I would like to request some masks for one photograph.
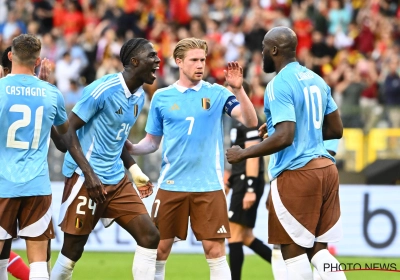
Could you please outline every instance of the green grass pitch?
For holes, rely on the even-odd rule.
[[[85,252],[75,268],[73,275],[73,280],[119,280],[132,279],[132,275],[131,271],[133,258],[133,253],[89,252]],[[204,256],[200,254],[171,254],[166,267],[166,280],[204,280],[209,279],[209,271],[207,263]],[[252,280],[273,279],[270,265],[259,257],[255,255],[246,255],[242,275],[242,280]],[[346,272],[347,280],[373,280],[378,279],[391,280],[400,279],[400,273],[380,271],[356,271],[352,272]],[[395,263],[398,271],[400,268],[400,258],[377,258],[355,257],[338,257],[339,261],[345,263],[361,263],[362,265],[366,263]],[[25,251],[17,251],[17,252],[26,262],[26,255]],[[52,252],[52,264],[57,259],[58,252]],[[16,279],[11,276],[8,279]]]

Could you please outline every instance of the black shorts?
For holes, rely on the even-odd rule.
[[[232,194],[231,201],[228,214],[230,222],[233,222],[249,228],[254,228],[256,220],[257,214],[257,209],[261,198],[264,192],[265,182],[263,174],[258,175],[258,179],[253,186],[256,194],[256,201],[250,209],[246,210],[243,209],[243,199],[247,189],[244,179],[243,175],[234,175],[229,178],[229,182],[232,190]],[[241,177],[242,176],[243,180],[242,181]]]

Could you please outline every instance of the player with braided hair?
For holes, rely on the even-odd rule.
[[[144,174],[124,147],[124,143],[144,104],[144,92],[142,88],[143,83],[151,84],[156,80],[155,72],[159,67],[160,60],[151,43],[144,38],[135,38],[126,42],[121,48],[120,58],[125,70],[119,73],[107,75],[86,86],[82,96],[69,115],[70,128],[63,139],[68,148],[63,165],[63,173],[66,177],[65,186],[59,218],[59,224],[64,234],[63,246],[51,275],[51,279],[71,279],[74,266],[81,256],[90,233],[95,227],[100,217],[107,228],[114,220],[133,237],[137,243],[132,272],[135,279],[154,280],[157,246],[159,242],[159,233],[142,202],[125,173],[124,167],[129,170],[142,198],[151,195],[153,186],[148,177]]]

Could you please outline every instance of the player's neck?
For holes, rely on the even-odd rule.
[[[196,81],[191,81],[191,80],[180,77],[178,81],[177,82],[178,85],[186,88],[192,88],[199,84],[201,81],[202,80]]]
[[[276,74],[278,74],[285,66],[289,64],[289,63],[296,62],[296,58],[282,58],[282,59],[278,65],[276,65]]]
[[[30,66],[20,65],[16,63],[13,63],[12,68],[11,74],[17,74],[34,75],[34,68],[28,67]]]
[[[143,87],[143,83],[142,81],[138,79],[133,79],[134,75],[125,70],[122,73],[122,75],[126,84],[126,85],[131,93],[134,94],[142,85]]]

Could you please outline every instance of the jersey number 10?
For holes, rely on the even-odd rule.
[[[19,128],[27,127],[31,122],[31,109],[26,105],[19,104],[15,104],[10,107],[10,112],[18,112],[23,114],[22,119],[16,121],[11,124],[8,130],[6,147],[12,148],[25,149],[29,149],[29,142],[25,141],[21,141],[15,140],[16,132]],[[38,149],[40,137],[42,126],[43,110],[44,106],[39,106],[35,112],[34,127],[34,132],[33,139],[31,147],[33,149]]]
[[[308,120],[308,131],[310,128],[310,104],[311,102],[312,115],[312,119],[315,129],[320,129],[321,127],[323,118],[322,117],[322,98],[320,89],[315,85],[311,85],[309,88],[305,87],[303,89],[305,100],[307,110]]]

